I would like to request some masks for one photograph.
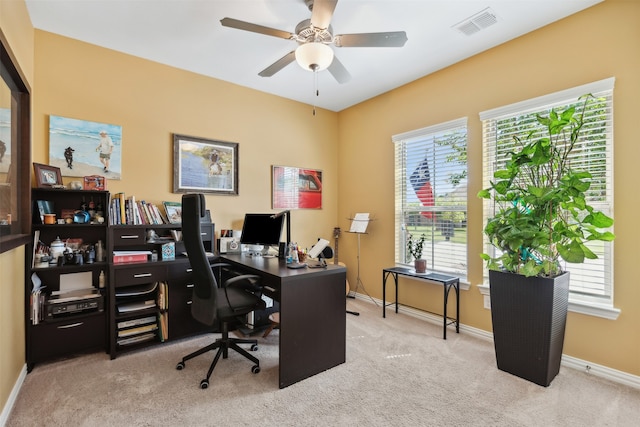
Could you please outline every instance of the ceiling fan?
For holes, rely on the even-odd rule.
[[[295,60],[304,68],[315,72],[327,69],[339,83],[344,83],[350,80],[350,74],[338,59],[329,45],[332,44],[337,47],[403,47],[407,40],[405,31],[373,33],[343,34],[334,35],[330,23],[338,0],[303,0],[312,13],[310,19],[304,20],[297,25],[293,33],[226,17],[220,21],[223,26],[295,41],[299,43],[299,46],[260,72],[259,75],[263,77],[270,77],[291,63]]]

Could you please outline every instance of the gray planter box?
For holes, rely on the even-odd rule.
[[[548,386],[559,371],[562,355],[568,305],[569,285],[569,272],[552,279],[548,278],[530,277],[497,271],[490,271],[490,293],[493,331],[497,365],[499,369],[543,386]]]

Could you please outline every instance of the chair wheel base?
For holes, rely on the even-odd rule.
[[[251,372],[255,374],[259,373],[260,372],[260,368],[259,365],[255,365],[251,368]]]
[[[203,389],[207,389],[209,385],[209,381],[207,379],[203,379],[200,383],[200,388]]]
[[[256,351],[258,350],[258,346],[257,344],[253,344],[250,348],[250,351]]]
[[[176,365],[176,369],[179,370],[181,370],[185,368],[185,364],[184,362],[180,362]]]

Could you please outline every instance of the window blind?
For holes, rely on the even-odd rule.
[[[572,106],[577,108],[576,116],[581,113],[582,105],[578,98],[583,95],[590,93],[601,99],[584,110],[584,125],[581,139],[576,145],[570,159],[572,168],[576,170],[585,170],[591,173],[594,181],[587,193],[588,203],[613,218],[613,89],[614,79],[612,78],[581,86],[553,94],[484,112],[480,114],[483,128],[483,188],[487,188],[495,170],[503,168],[510,152],[516,148],[515,135],[522,136],[533,130],[535,139],[543,130],[535,118],[536,113],[546,115],[553,109],[560,111]],[[570,292],[572,297],[581,300],[612,305],[613,289],[613,246],[611,242],[598,242],[588,242],[588,247],[598,255],[598,259],[588,260],[583,264],[564,263],[563,267],[570,272],[571,278]],[[493,215],[496,207],[491,200],[484,200],[483,225]],[[490,244],[485,236],[485,251],[495,257],[497,250]],[[489,276],[485,267],[485,277]]]
[[[463,118],[393,136],[395,156],[395,261],[399,264],[413,265],[413,259],[407,250],[406,244],[410,234],[415,239],[425,235],[422,257],[427,260],[427,269],[451,273],[466,279],[467,271],[467,119]]]

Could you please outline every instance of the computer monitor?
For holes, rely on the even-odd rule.
[[[240,243],[244,245],[259,245],[263,246],[262,253],[266,255],[270,246],[278,246],[282,231],[284,220],[284,215],[276,215],[264,213],[247,213],[244,220],[242,232],[240,239]]]

